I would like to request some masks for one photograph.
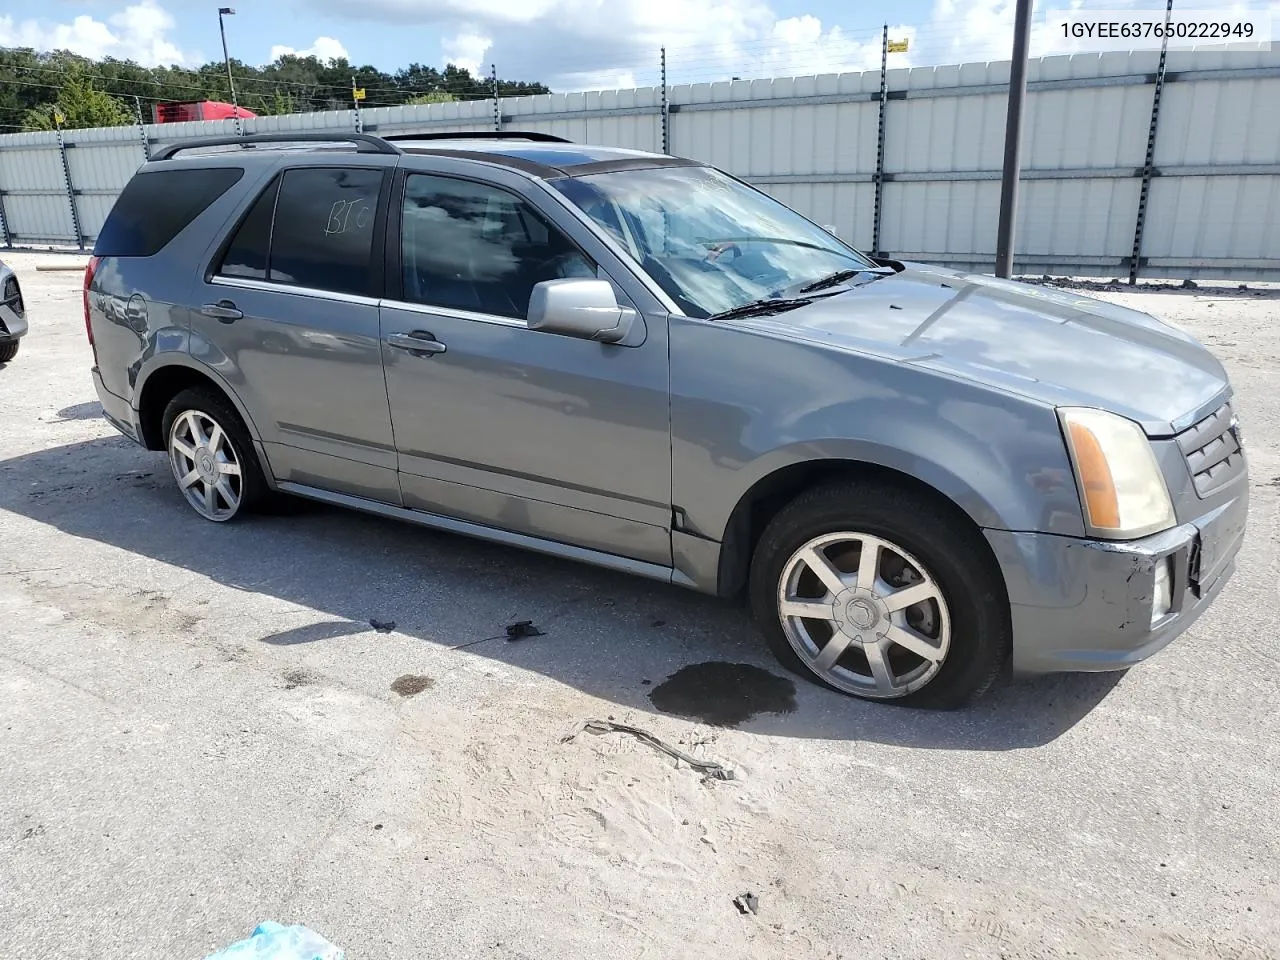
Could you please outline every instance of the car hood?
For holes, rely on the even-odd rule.
[[[1081,405],[1106,409],[1138,421],[1151,437],[1166,436],[1182,431],[1226,400],[1231,388],[1221,363],[1192,336],[1147,314],[1088,297],[1032,285],[910,263],[904,271],[781,314],[749,319],[743,324],[763,332],[869,354],[990,385],[1056,405]]]

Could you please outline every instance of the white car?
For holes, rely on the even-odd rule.
[[[18,352],[20,340],[27,332],[28,326],[25,314],[25,307],[17,277],[7,265],[0,261],[0,290],[2,290],[2,302],[0,302],[0,364],[5,364],[14,359]]]

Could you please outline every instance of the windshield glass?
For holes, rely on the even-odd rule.
[[[554,181],[554,186],[613,236],[687,315],[702,318],[791,291],[840,271],[877,267],[872,261],[784,205],[714,169],[695,165],[614,172]]]

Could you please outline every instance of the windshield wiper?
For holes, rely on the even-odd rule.
[[[798,288],[798,293],[809,293],[837,286],[862,274],[871,274],[876,279],[894,274],[892,270],[865,269],[847,269],[838,271]]]
[[[757,316],[764,316],[808,305],[813,302],[813,298],[767,298],[755,301],[711,315],[708,320],[723,320]]]

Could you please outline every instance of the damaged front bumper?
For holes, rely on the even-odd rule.
[[[1202,614],[1230,578],[1243,539],[1248,511],[1247,482],[1238,494],[1195,520],[1140,540],[1120,542],[1081,539],[1048,534],[984,530],[1004,573],[1011,606],[1014,669],[1017,673],[1120,670],[1142,661],[1169,644]]]

